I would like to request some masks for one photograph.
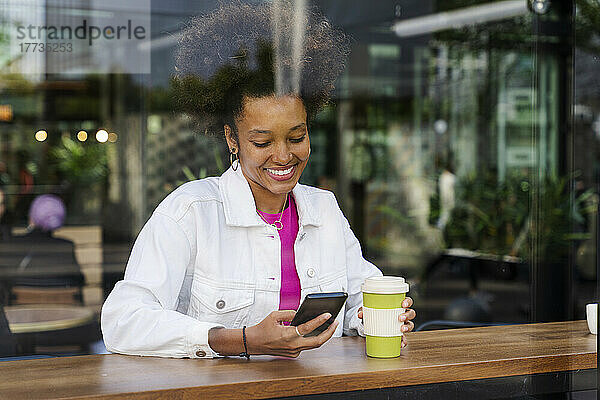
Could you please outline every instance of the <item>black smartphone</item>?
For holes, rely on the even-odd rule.
[[[348,294],[344,292],[332,292],[328,293],[318,293],[308,294],[302,303],[290,324],[292,326],[298,326],[313,319],[326,312],[330,313],[332,317],[316,329],[303,336],[315,336],[326,330],[335,320],[343,306],[348,296]]]

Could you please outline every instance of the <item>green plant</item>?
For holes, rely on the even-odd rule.
[[[547,177],[532,183],[529,176],[510,175],[504,182],[499,182],[493,173],[466,176],[457,185],[456,205],[452,212],[450,220],[444,231],[444,235],[447,247],[458,247],[493,254],[518,256],[528,260],[535,256],[539,258],[563,258],[567,256],[571,241],[586,239],[590,234],[575,232],[575,225],[583,226],[585,214],[593,211],[585,204],[592,194],[591,189],[575,196],[570,193],[568,185],[574,176],[556,177]]]
[[[186,180],[177,180],[176,185],[179,186],[184,183],[195,180],[204,178],[208,176],[207,168],[205,167],[200,168],[198,176],[194,175],[191,169],[186,165],[185,165],[180,169]],[[226,170],[220,156],[218,148],[215,147],[213,151],[214,160],[217,167],[218,174],[221,174]]]
[[[97,143],[80,143],[68,137],[62,137],[61,144],[52,150],[51,154],[54,158],[58,168],[64,175],[66,179],[71,185],[78,186],[87,186],[97,182],[104,178],[108,171],[105,144]]]
[[[458,182],[456,190],[456,205],[452,211],[450,222],[445,226],[444,236],[447,247],[457,247],[499,254],[510,254],[516,234],[523,228],[528,215],[528,198],[530,185],[527,180],[517,176],[510,176],[503,182],[498,182],[497,177],[491,173],[468,175]]]
[[[584,214],[594,212],[593,208],[586,204],[589,198],[594,192],[590,189],[581,194],[570,197],[568,185],[571,180],[567,177],[556,178],[547,176],[541,183],[538,188],[534,188],[532,192],[533,200],[530,225],[525,227],[528,231],[528,247],[531,252],[530,257],[534,255],[542,259],[552,258],[557,259],[564,259],[568,256],[569,246],[572,241],[587,239],[591,236],[586,232],[576,232],[575,226],[583,226],[585,221]]]

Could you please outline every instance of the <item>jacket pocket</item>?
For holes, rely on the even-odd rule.
[[[328,274],[320,278],[319,283],[319,287],[321,292],[347,292],[348,285],[347,284],[347,277],[345,269],[343,269]],[[342,336],[343,332],[344,320],[346,309],[346,305],[345,303],[337,316],[336,320],[340,323],[339,324],[334,333],[334,336],[337,337]]]
[[[199,283],[193,286],[191,307],[194,312],[194,317],[199,320],[203,321],[220,323],[228,328],[237,328],[247,318],[249,311],[255,300],[255,293],[254,289],[244,288],[219,287],[209,285],[205,283]]]
[[[321,292],[347,292],[347,277],[345,269],[336,269],[335,271],[322,276],[319,279],[319,288]]]

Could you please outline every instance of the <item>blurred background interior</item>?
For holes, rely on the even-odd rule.
[[[374,2],[317,0],[300,3],[317,8],[352,37],[352,53],[330,103],[310,125],[312,155],[301,182],[334,191],[363,247],[364,256],[389,274],[407,277],[418,312],[417,329],[445,328],[460,325],[538,322],[585,319],[585,304],[596,300],[597,207],[600,160],[600,3],[595,0],[560,1],[384,0]],[[102,12],[109,19],[120,11],[92,1],[48,1],[0,0],[0,299],[7,319],[0,318],[0,328],[14,333],[2,342],[19,354],[78,354],[102,351],[97,319],[103,301],[123,273],[133,241],[155,206],[174,188],[189,180],[221,174],[229,163],[224,142],[197,133],[191,121],[178,111],[172,95],[173,54],[182,24],[189,16],[214,10],[217,1],[172,0],[147,2],[151,30],[144,50],[149,56],[145,73],[125,72],[118,57],[98,66],[91,54],[62,65],[47,52],[23,60],[10,51],[15,25],[45,25]]]

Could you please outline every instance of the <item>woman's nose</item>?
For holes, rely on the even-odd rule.
[[[279,164],[285,165],[291,161],[293,157],[287,145],[283,144],[279,144],[276,148],[274,153],[272,156],[273,161]]]

